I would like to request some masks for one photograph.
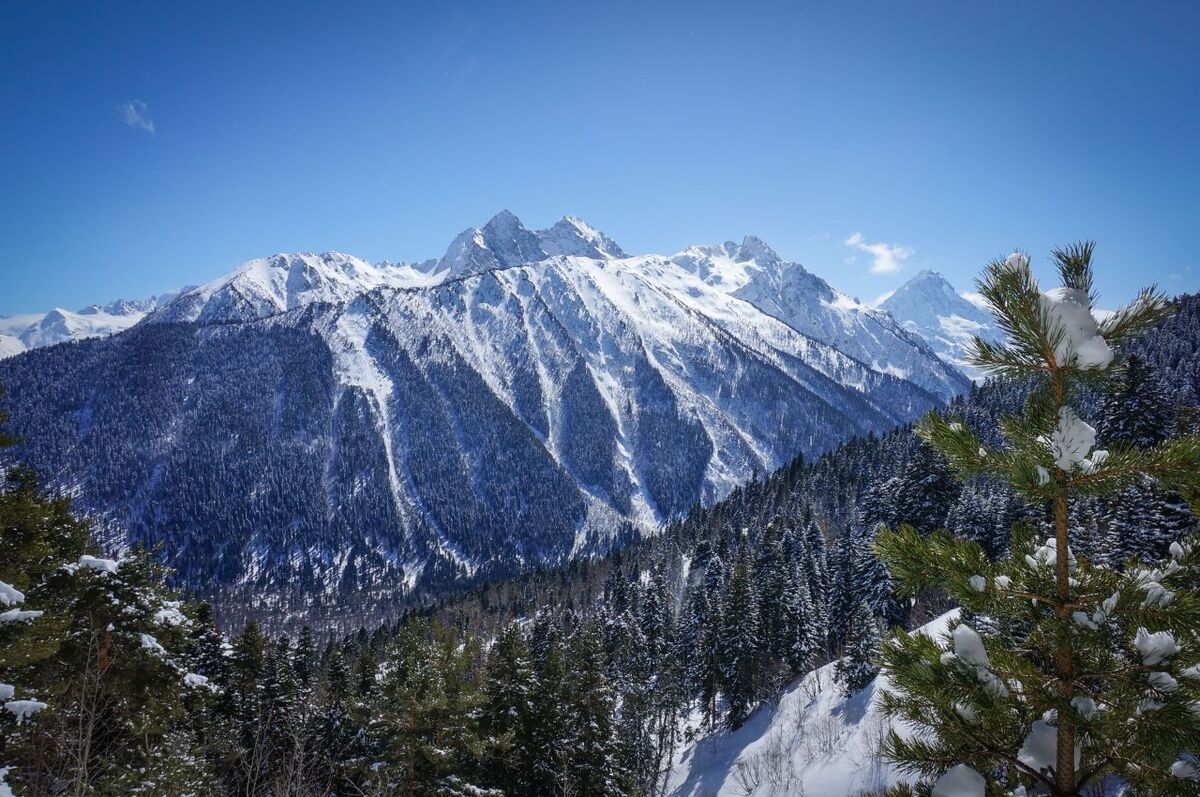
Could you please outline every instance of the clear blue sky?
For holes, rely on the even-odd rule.
[[[7,1],[0,5],[0,315],[137,296],[213,278],[246,259],[279,251],[338,249],[372,259],[415,260],[441,254],[454,234],[506,207],[536,227],[569,212],[593,222],[632,252],[665,252],[753,233],[853,294],[869,300],[926,266],[941,271],[964,289],[986,259],[1020,246],[1040,257],[1052,246],[1082,237],[1099,239],[1100,287],[1110,305],[1151,279],[1173,292],[1200,288],[1194,239],[1200,223],[1200,3],[939,2],[730,4],[678,3],[208,3]],[[872,274],[873,254],[845,243],[855,232],[866,243],[902,247],[894,274]]]

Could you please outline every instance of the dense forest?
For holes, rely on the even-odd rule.
[[[648,538],[610,554],[486,585],[393,622],[325,639],[307,629],[266,632],[252,621],[237,629],[217,629],[208,606],[171,591],[152,551],[135,551],[116,561],[97,557],[66,499],[46,496],[29,470],[14,468],[0,497],[0,577],[5,614],[0,616],[0,688],[7,699],[0,753],[17,794],[324,795],[660,795],[673,754],[693,735],[718,727],[737,727],[797,675],[836,659],[839,688],[852,692],[875,676],[877,645],[889,627],[918,624],[948,607],[947,596],[935,590],[901,601],[872,546],[881,529],[907,523],[923,533],[946,527],[995,556],[1002,554],[1014,521],[1048,524],[1046,513],[1024,508],[1004,483],[980,479],[958,484],[942,458],[905,428],[857,439],[810,463],[799,460]],[[1180,299],[1175,316],[1134,347],[1116,393],[1091,395],[1082,408],[1106,443],[1152,444],[1195,425],[1200,383],[1200,299]],[[1130,555],[1153,562],[1197,523],[1184,501],[1146,484],[1112,498],[1080,502],[1070,520],[1079,555],[1119,566]],[[1029,390],[1019,382],[996,382],[972,391],[947,409],[992,442],[998,416],[1020,409]]]

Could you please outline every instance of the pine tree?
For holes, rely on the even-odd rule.
[[[1190,710],[1200,695],[1196,677],[1200,652],[1190,643],[1200,622],[1200,543],[1174,543],[1169,564],[1132,566],[1122,573],[1074,555],[1070,548],[1070,510],[1077,497],[1109,495],[1149,477],[1190,497],[1200,496],[1200,437],[1171,439],[1147,449],[1123,443],[1096,450],[1095,431],[1073,409],[1084,386],[1105,386],[1118,371],[1113,352],[1169,313],[1164,299],[1150,290],[1100,324],[1092,317],[1091,243],[1054,252],[1063,287],[1042,294],[1023,254],[990,265],[979,287],[1010,340],[1003,346],[975,340],[973,362],[1002,378],[1037,380],[1022,415],[1000,419],[1005,446],[988,448],[961,420],[930,415],[917,430],[964,478],[987,473],[1003,478],[1030,504],[1052,506],[1053,536],[1039,544],[1030,528],[1018,528],[1006,557],[992,562],[979,545],[941,532],[927,538],[909,526],[882,536],[878,547],[899,585],[911,594],[931,584],[945,589],[967,612],[993,620],[985,638],[967,624],[958,624],[942,639],[900,633],[882,647],[883,666],[895,688],[882,696],[884,711],[918,729],[909,739],[891,734],[884,753],[906,770],[940,780],[940,794],[961,777],[976,785],[955,794],[980,795],[1019,788],[1072,797],[1110,777],[1125,781],[1135,793],[1162,795],[1195,794],[1188,756],[1200,748],[1200,731]]]
[[[520,746],[523,739],[522,729],[529,723],[532,710],[531,696],[534,686],[534,676],[526,643],[518,625],[512,622],[504,629],[492,649],[485,679],[484,712],[483,727],[489,743],[488,768],[492,775],[490,782],[507,794],[519,794],[525,781],[523,775],[532,753]]]
[[[732,571],[726,585],[722,603],[722,624],[719,642],[719,664],[721,688],[728,707],[726,722],[732,728],[737,728],[745,721],[756,702],[762,685],[759,679],[761,663],[759,602],[748,545],[744,541],[739,547]]]
[[[881,625],[866,600],[861,600],[855,607],[847,622],[847,642],[843,656],[836,665],[836,675],[839,682],[848,694],[852,694],[864,688],[876,675],[879,669],[875,661],[881,637]]]
[[[574,791],[580,797],[601,797],[618,794],[618,785],[624,781],[616,763],[617,740],[614,731],[615,696],[610,685],[604,653],[603,637],[594,620],[584,622],[573,636],[568,656],[569,666],[566,686],[570,712],[575,729],[572,760]]]
[[[820,653],[823,634],[819,628],[808,584],[808,576],[801,564],[794,562],[790,566],[782,604],[782,614],[784,621],[784,641],[783,656],[790,673],[796,675],[805,673],[815,664]]]

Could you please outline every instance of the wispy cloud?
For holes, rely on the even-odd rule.
[[[844,241],[844,245],[872,255],[872,262],[870,272],[876,274],[890,274],[895,273],[901,269],[904,261],[914,254],[914,249],[897,244],[879,243],[868,243],[860,232],[856,232]]]
[[[143,130],[151,134],[155,134],[155,122],[150,118],[147,104],[141,100],[134,99],[126,102],[119,106],[119,111],[123,122],[129,127]]]

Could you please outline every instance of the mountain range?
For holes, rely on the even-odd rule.
[[[456,237],[441,258],[420,263],[372,263],[340,253],[278,255],[248,262],[223,278],[107,317],[133,319],[121,334],[29,351],[0,362],[13,429],[25,441],[15,452],[90,513],[107,548],[160,544],[180,583],[208,594],[252,595],[261,604],[310,607],[353,592],[356,603],[441,592],[448,586],[577,556],[721,498],[739,485],[803,455],[819,455],[851,436],[881,431],[910,420],[967,389],[969,380],[918,335],[927,323],[901,324],[889,311],[859,303],[753,237],[669,255],[628,255],[611,238],[572,216],[537,232],[504,212]]]

